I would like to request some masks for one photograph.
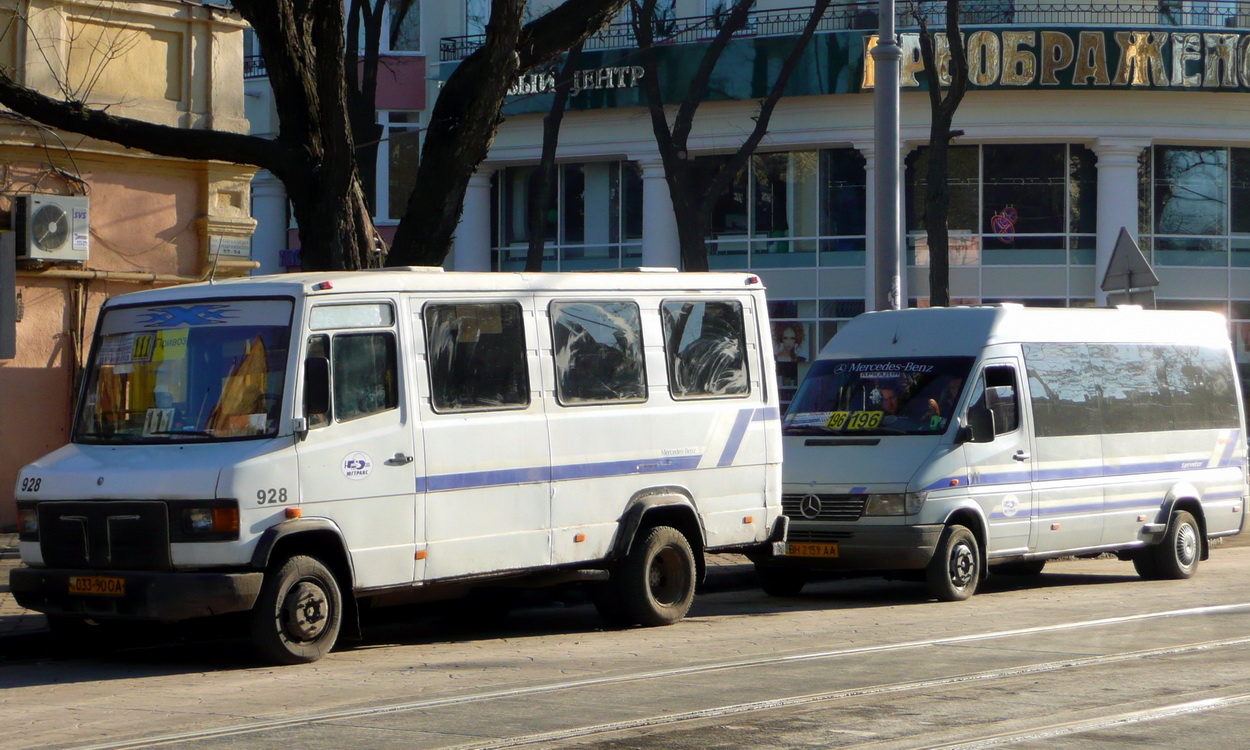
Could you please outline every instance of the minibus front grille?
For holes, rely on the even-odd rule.
[[[812,543],[823,543],[836,542],[848,539],[853,536],[853,532],[847,531],[826,531],[797,529],[792,525],[787,536],[787,542]]]
[[[785,494],[782,499],[783,513],[792,519],[802,521],[858,521],[864,510],[868,495],[830,494]]]
[[[167,505],[158,501],[50,501],[38,504],[40,547],[45,565],[54,568],[109,570],[171,570]]]

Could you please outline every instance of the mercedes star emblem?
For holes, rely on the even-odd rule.
[[[811,519],[817,518],[821,512],[822,504],[819,496],[812,494],[808,494],[801,499],[800,504],[800,510],[804,518]]]

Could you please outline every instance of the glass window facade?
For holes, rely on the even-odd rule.
[[[544,240],[543,271],[573,271],[638,266],[641,261],[642,220],[642,187],[641,170],[635,162],[588,162],[557,165],[556,182],[549,191],[542,230]],[[502,169],[493,179],[492,266],[495,270],[513,271],[524,269],[531,235],[529,216],[531,181],[538,178],[539,169],[536,165]]]

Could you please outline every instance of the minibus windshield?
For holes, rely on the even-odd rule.
[[[210,302],[113,308],[105,312],[86,375],[86,385],[75,424],[73,442],[117,444],[187,442],[270,437],[277,434],[287,364],[293,303],[289,300],[214,300]]]
[[[818,360],[811,366],[783,420],[783,433],[789,435],[834,434],[939,434],[945,431],[952,418],[974,360],[970,357],[946,357],[916,358],[903,357],[883,359],[844,360]]]

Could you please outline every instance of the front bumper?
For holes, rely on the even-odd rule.
[[[256,601],[263,579],[263,572],[171,572],[72,570],[24,567],[10,571],[10,590],[19,606],[52,615],[68,615],[92,618],[173,621],[250,610]],[[70,578],[85,576],[98,576],[123,579],[125,593],[119,596],[69,593]]]
[[[783,555],[774,556],[770,561],[771,565],[817,570],[866,572],[921,569],[927,566],[933,557],[944,528],[943,524],[896,526],[869,526],[854,524],[822,524],[816,529],[809,530],[802,525],[791,522],[789,539],[794,542],[799,539],[838,544],[838,557],[806,557]]]

